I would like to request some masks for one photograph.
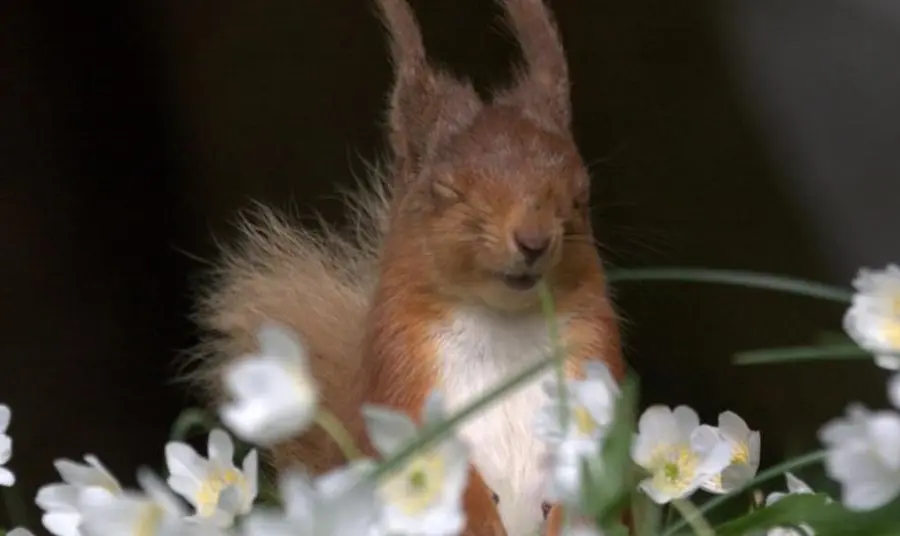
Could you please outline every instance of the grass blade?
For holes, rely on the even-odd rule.
[[[867,351],[854,344],[849,345],[805,346],[765,349],[746,351],[735,354],[733,362],[738,365],[753,365],[788,362],[834,360],[858,360],[863,359],[872,360],[871,354]]]
[[[671,268],[650,268],[609,270],[607,278],[612,283],[635,281],[673,281],[701,283],[723,284],[777,291],[848,304],[851,303],[853,294],[851,290],[800,279],[749,271],[739,271],[697,268],[669,267]]]

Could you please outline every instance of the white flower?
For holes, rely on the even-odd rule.
[[[545,497],[552,502],[573,505],[579,503],[582,486],[582,459],[599,456],[603,437],[612,421],[616,402],[620,389],[605,364],[601,362],[592,362],[585,365],[585,380],[570,380],[566,382],[566,412],[567,428],[563,429],[561,421],[562,398],[557,379],[548,379],[543,386],[549,398],[548,403],[538,412],[535,422],[535,435],[551,446],[546,460],[551,477]]]
[[[21,527],[17,527],[7,532],[7,536],[34,536],[34,534],[29,530]]]
[[[127,490],[116,496],[111,496],[107,493],[94,493],[101,488],[86,488],[82,493],[80,499],[83,517],[81,531],[84,536],[167,536],[206,535],[221,534],[212,527],[186,522],[187,512],[183,504],[165,485],[161,480],[148,470],[143,469],[138,472],[138,480],[143,492]]]
[[[42,517],[42,523],[49,532],[57,536],[80,536],[79,526],[81,521],[81,496],[84,491],[90,489],[92,494],[96,497],[106,494],[111,498],[122,493],[122,488],[117,480],[99,460],[96,456],[88,454],[83,457],[87,463],[83,464],[66,459],[55,460],[54,464],[63,482],[42,486],[38,491],[35,502],[45,512]]]
[[[883,270],[860,269],[852,284],[857,291],[853,298],[852,304],[845,314],[843,322],[845,331],[859,346],[875,355],[877,365],[883,368],[894,370],[900,369],[900,267],[891,263]]]
[[[317,406],[317,389],[309,370],[306,349],[289,329],[275,324],[267,323],[258,332],[259,354],[246,356],[227,367],[224,376],[225,386],[234,401],[220,407],[220,415],[224,423],[240,438],[259,445],[267,446],[292,437],[306,429],[313,420]]]
[[[11,486],[15,484],[15,475],[9,469],[3,466],[11,459],[12,453],[12,439],[6,434],[11,418],[11,410],[6,404],[0,404],[0,486]]]
[[[550,479],[545,494],[545,499],[553,503],[559,503],[571,506],[580,505],[582,492],[583,476],[583,460],[590,458],[595,458],[600,455],[601,443],[594,441],[573,439],[562,442],[552,448],[548,454],[546,461],[549,466]]]
[[[871,412],[858,404],[851,404],[847,410],[847,416],[835,419],[825,424],[819,432],[819,438],[828,450],[825,462],[826,473],[840,483],[842,488],[841,501],[847,509],[859,511],[875,509],[890,501],[900,493],[900,415],[892,411]]]
[[[814,493],[810,487],[804,482],[788,471],[785,475],[787,484],[788,492],[773,492],[766,498],[765,505],[769,506],[789,495],[800,494],[810,494]],[[770,529],[766,532],[766,536],[814,536],[815,532],[808,524],[799,524],[798,529],[777,527]]]
[[[376,536],[381,510],[376,496],[374,483],[364,478],[373,466],[367,461],[357,461],[343,468],[326,473],[313,481],[305,474],[296,470],[285,471],[279,478],[279,493],[284,505],[284,513],[271,510],[254,510],[243,521],[243,536]]]
[[[579,523],[564,527],[561,533],[561,536],[604,536],[604,532],[594,525],[586,523]]]
[[[718,418],[718,432],[728,444],[731,450],[730,465],[717,476],[703,484],[702,489],[712,493],[723,494],[741,486],[751,480],[757,473],[760,462],[760,433],[756,431],[751,431],[745,421],[733,412],[728,411],[720,414]]]
[[[560,421],[562,400],[557,379],[548,379],[543,386],[550,401],[538,412],[535,422],[535,436],[551,445],[570,439],[586,439],[598,442],[612,421],[615,403],[620,392],[618,385],[605,364],[601,362],[589,362],[585,367],[585,380],[570,380],[566,382],[567,400],[567,429],[563,430]]]
[[[434,446],[416,454],[413,458],[384,479],[379,486],[379,495],[384,504],[384,518],[385,528],[388,533],[414,534],[418,536],[448,536],[459,533],[464,527],[465,517],[461,507],[461,499],[468,480],[468,447],[456,437],[451,435]],[[408,415],[385,408],[366,406],[363,411],[372,444],[385,459],[396,453],[415,438],[418,429]],[[425,425],[432,425],[443,420],[443,397],[436,391],[430,394],[424,405],[422,419]]]
[[[209,520],[218,526],[225,527],[232,524],[236,515],[246,514],[251,509],[258,492],[258,455],[255,449],[251,450],[244,459],[240,470],[233,464],[234,446],[230,438],[223,430],[215,429],[209,434],[207,452],[209,459],[204,459],[189,445],[179,442],[171,442],[166,445],[165,451],[166,461],[169,473],[168,484],[176,492],[188,500],[195,508],[195,517]]]
[[[892,375],[888,382],[888,397],[890,401],[895,408],[900,409],[900,373],[896,373]]]
[[[657,405],[647,409],[640,418],[638,425],[638,433],[632,446],[632,459],[639,465],[650,472],[650,476],[640,482],[639,486],[651,499],[660,504],[688,496],[694,492],[703,484],[720,472],[729,464],[731,451],[729,444],[721,438],[714,428],[706,425],[701,426],[696,412],[687,406],[678,406],[672,411],[669,407]]]

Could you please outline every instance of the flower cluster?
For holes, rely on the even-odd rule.
[[[410,416],[385,407],[366,405],[362,409],[369,437],[381,461],[352,455],[349,464],[314,478],[300,466],[278,475],[279,507],[261,505],[258,450],[326,423],[304,345],[290,329],[269,323],[258,331],[258,351],[234,362],[224,376],[229,399],[218,411],[225,428],[251,447],[236,465],[236,444],[227,430],[215,427],[208,435],[205,457],[185,442],[171,441],[164,448],[166,478],[144,467],[137,472],[138,489],[126,489],[96,456],[86,454],[82,462],[59,458],[54,464],[61,480],[41,487],[34,501],[43,510],[42,526],[54,536],[121,536],[125,535],[232,536],[453,536],[461,534],[466,523],[463,499],[469,472],[469,449],[448,423],[441,391],[431,392],[422,408],[421,427],[444,431],[426,441]],[[704,423],[691,407],[652,405],[644,409],[621,442],[614,432],[622,422],[623,391],[603,363],[586,364],[583,379],[545,382],[546,403],[534,420],[534,436],[548,445],[546,501],[565,508],[567,535],[604,536],[611,534],[590,509],[591,469],[607,461],[608,447],[625,447],[623,461],[639,473],[628,491],[647,498],[659,508],[681,507],[699,491],[719,497],[739,495],[755,486],[760,463],[761,436],[731,410],[720,413],[715,426]],[[827,475],[841,485],[840,507],[855,513],[878,509],[900,496],[900,375],[898,371],[887,383],[892,409],[872,411],[857,403],[850,404],[845,415],[826,423],[819,432]],[[879,367],[900,369],[900,269],[892,265],[881,271],[862,270],[853,284],[857,291],[844,318],[844,330],[859,347],[873,354]],[[12,440],[7,432],[12,412],[0,404],[0,486],[14,486],[15,474],[6,467],[12,456]],[[788,496],[819,495],[790,471],[784,471],[787,489],[758,500],[753,510],[774,507]],[[768,526],[762,536],[812,536],[815,528],[801,520],[784,527]],[[30,536],[29,530],[17,527],[7,535]]]

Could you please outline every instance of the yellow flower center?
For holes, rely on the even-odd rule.
[[[215,512],[219,499],[221,493],[229,486],[238,486],[243,492],[247,484],[241,473],[232,467],[226,469],[212,472],[208,475],[207,479],[202,482],[198,491],[195,497],[197,504],[197,514],[203,517],[209,517]]]
[[[895,318],[887,320],[887,321],[883,328],[883,334],[889,345],[895,349],[900,350],[900,318]]]
[[[734,441],[731,443],[732,448],[730,464],[737,464],[748,465],[750,460],[749,444],[739,441]],[[708,483],[716,490],[723,490],[722,474],[720,473],[709,479]]]
[[[735,441],[732,446],[732,451],[731,464],[749,464],[750,456],[749,446],[747,443],[740,441]]]
[[[163,510],[158,504],[150,502],[147,505],[138,516],[135,525],[134,536],[153,536],[157,534],[157,530],[164,514]]]
[[[654,474],[653,479],[654,485],[659,489],[667,491],[673,494],[677,494],[688,487],[693,481],[699,461],[688,445],[681,445],[664,445],[659,447],[654,455],[651,469]]]
[[[413,515],[421,513],[432,505],[438,497],[445,479],[446,467],[443,457],[435,453],[426,453],[414,459],[401,471],[387,480],[383,486],[382,490],[387,500],[408,515]]]
[[[572,418],[576,428],[581,434],[588,435],[592,434],[598,426],[597,422],[593,418],[587,409],[582,406],[576,406],[572,413]]]

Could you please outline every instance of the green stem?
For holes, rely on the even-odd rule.
[[[315,418],[315,423],[320,427],[332,438],[346,458],[351,461],[360,459],[362,455],[355,443],[352,436],[338,418],[332,413],[323,407],[319,406]]]
[[[676,509],[671,505],[667,505],[666,510],[665,518],[663,526],[669,526],[674,520],[674,516]]]
[[[204,410],[196,407],[187,408],[181,412],[171,427],[170,436],[170,440],[175,441],[184,441],[192,434],[195,429],[200,429],[205,432],[209,432],[218,426],[217,420]]]
[[[790,471],[820,462],[826,457],[826,450],[820,450],[793,459],[774,466],[760,473],[754,478],[726,494],[716,496],[697,509],[700,514],[705,514],[730,499],[761,483]],[[686,521],[682,519],[667,529],[662,536],[672,536],[687,525]]]
[[[676,499],[671,501],[670,505],[677,509],[685,523],[689,524],[697,535],[702,536],[714,536],[714,531],[705,518],[700,510],[689,501],[684,499]]]
[[[15,527],[25,527],[27,524],[27,515],[25,506],[17,492],[11,487],[4,487],[3,490],[4,501],[10,521]]]
[[[546,284],[542,281],[538,287],[542,311],[548,323],[548,331],[554,357],[558,358],[563,354],[558,331],[558,326],[552,294]],[[566,430],[568,425],[568,395],[565,376],[564,363],[562,360],[558,360],[555,368],[559,391],[560,411],[560,424],[562,430]]]
[[[609,271],[607,277],[610,282],[647,281],[673,281],[735,285],[790,293],[848,304],[852,301],[853,293],[849,290],[800,279],[756,272],[693,268],[670,267],[665,268],[627,269]]]

